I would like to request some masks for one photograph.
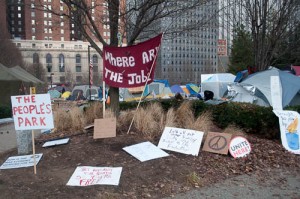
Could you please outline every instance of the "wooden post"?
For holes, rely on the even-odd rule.
[[[36,168],[36,164],[35,149],[35,142],[34,138],[35,140],[34,135],[34,130],[32,130],[32,146],[33,152],[34,166],[34,174],[36,174],[37,173]],[[30,95],[32,95],[37,94],[35,92],[35,88],[33,87],[34,88],[33,90],[31,86],[30,91]]]

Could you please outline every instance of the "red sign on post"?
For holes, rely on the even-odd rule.
[[[45,129],[49,129],[54,128],[53,119],[50,96],[49,94],[39,94],[37,95],[29,95],[15,96],[11,96],[12,108],[13,115],[15,127],[16,130],[22,130]]]
[[[103,78],[106,83],[107,84],[113,87],[121,87],[126,88],[144,86],[147,81],[148,74],[151,72],[149,77],[148,84],[152,82],[154,78],[155,65],[156,59],[161,41],[162,35],[161,34],[151,39],[133,46],[125,47],[115,47],[105,46],[103,49],[103,65],[104,67]]]

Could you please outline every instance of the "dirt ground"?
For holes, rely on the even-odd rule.
[[[244,158],[235,159],[229,155],[220,155],[203,151],[201,145],[201,150],[198,157],[167,151],[171,156],[158,159],[142,162],[133,157],[122,149],[123,147],[139,143],[146,140],[135,135],[118,135],[114,138],[110,138],[95,140],[93,139],[92,130],[85,133],[74,134],[70,136],[70,141],[68,144],[46,148],[41,147],[45,140],[53,138],[48,136],[43,136],[36,140],[36,153],[43,153],[43,157],[37,166],[37,174],[34,176],[33,167],[4,170],[0,170],[0,198],[10,199],[11,198],[49,198],[47,199],[66,198],[78,199],[87,198],[106,198],[110,199],[129,198],[162,198],[176,195],[176,194],[212,185],[240,175],[260,172],[261,179],[264,179],[264,175],[271,175],[267,172],[263,172],[272,169],[278,169],[300,172],[300,157],[286,151],[282,146],[278,140],[269,140],[256,137],[248,134],[247,138],[253,148],[251,154]],[[66,186],[67,183],[77,166],[119,167],[123,168],[121,175],[119,186],[97,185],[82,187],[78,187]],[[17,148],[0,154],[0,165],[9,157],[17,155]],[[157,146],[159,140],[150,141]],[[67,134],[61,134],[60,138]]]

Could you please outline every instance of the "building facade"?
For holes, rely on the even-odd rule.
[[[212,0],[201,6],[198,6],[187,12],[183,15],[174,17],[168,17],[161,20],[161,30],[164,31],[167,29],[172,30],[177,30],[189,24],[196,24],[193,28],[184,30],[184,31],[178,33],[174,33],[168,38],[164,38],[161,47],[156,72],[156,78],[168,79],[171,84],[181,84],[192,83],[199,84],[201,81],[201,74],[211,73],[215,73],[219,71],[218,66],[218,50],[217,46],[218,38],[218,0]]]
[[[41,64],[46,71],[46,78],[49,84],[69,83],[76,84],[88,83],[89,71],[88,50],[91,50],[91,58],[94,68],[94,83],[97,84],[102,80],[102,73],[103,69],[101,56],[92,48],[89,48],[89,44],[84,37],[80,30],[80,27],[76,24],[81,22],[80,14],[74,10],[70,16],[69,7],[60,0],[3,0],[0,4],[0,21],[10,34],[12,40],[20,50],[24,58],[24,61],[31,64]],[[110,44],[110,27],[103,22],[108,20],[107,3],[105,0],[87,0],[86,3],[90,10],[91,16],[104,40]],[[95,37],[87,31],[93,40],[98,41]],[[103,44],[97,43],[101,49]],[[64,13],[68,16],[63,16]]]

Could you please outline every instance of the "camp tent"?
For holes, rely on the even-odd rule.
[[[207,74],[201,75],[201,92],[203,92],[206,90],[212,91],[214,94],[214,98],[219,99],[221,99],[227,91],[227,85],[235,80],[236,76],[230,73],[218,73],[214,74]]]
[[[31,84],[44,83],[20,67],[16,66],[12,68],[8,68],[0,63],[0,88],[2,95],[0,99],[0,104],[6,104],[10,105],[11,104],[10,97],[14,95],[20,95],[19,90],[24,83],[29,83]]]
[[[174,94],[179,93],[184,95],[184,92],[180,86],[181,85],[172,85],[171,88],[172,93]]]
[[[252,74],[242,81],[239,86],[244,88],[244,90],[238,90],[234,92],[234,86],[230,88],[231,92],[229,92],[229,96],[232,97],[232,101],[248,101],[250,96],[253,98],[252,103],[264,106],[272,106],[271,93],[271,87],[270,82],[271,76],[278,76],[282,87],[282,106],[285,107],[291,105],[300,105],[300,78],[292,74],[280,70],[272,67],[270,69]],[[233,96],[232,93],[236,93]],[[236,85],[239,83],[235,83]]]
[[[189,90],[190,96],[196,97],[199,92],[200,92],[200,88],[195,84],[189,83],[190,84],[186,84],[186,88]]]
[[[153,82],[146,86],[144,93],[143,92],[143,88],[145,87],[129,88],[120,88],[119,91],[120,100],[123,101],[138,101],[143,93],[143,96],[141,97],[144,97],[148,99],[159,98],[169,98],[173,96],[174,96],[169,86],[169,84],[167,80],[154,80]]]

